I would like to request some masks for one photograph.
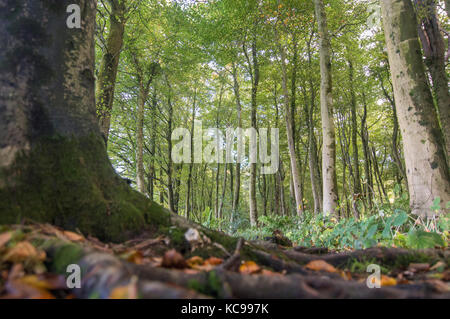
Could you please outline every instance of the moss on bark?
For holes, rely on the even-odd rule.
[[[132,189],[116,174],[107,158],[98,155],[105,154],[104,145],[100,137],[96,135],[71,139],[60,137],[46,138],[34,145],[29,153],[20,155],[11,167],[0,172],[0,180],[6,181],[6,185],[0,185],[0,224],[9,224],[21,222],[25,217],[40,222],[48,222],[72,230],[78,229],[85,234],[93,235],[103,240],[118,242],[130,237],[136,232],[169,225],[169,214],[166,210]]]

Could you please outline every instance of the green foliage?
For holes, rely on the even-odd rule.
[[[357,220],[353,218],[344,218],[338,221],[333,217],[317,215],[307,212],[301,217],[273,216],[264,216],[259,218],[260,228],[242,230],[239,235],[251,239],[269,237],[274,230],[281,230],[287,237],[298,245],[308,247],[314,246],[319,247],[328,247],[334,249],[362,249],[377,246],[412,248],[422,248],[443,247],[447,246],[448,234],[449,216],[442,215],[437,219],[433,227],[426,223],[421,222],[419,217],[411,215],[402,209],[386,207],[376,214]]]

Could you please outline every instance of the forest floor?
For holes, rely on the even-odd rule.
[[[95,238],[58,228],[48,224],[32,224],[0,227],[0,298],[47,298],[51,299],[90,298],[130,299],[139,298],[450,298],[450,249],[409,250],[379,247],[356,251],[334,252],[324,248],[289,247],[278,244],[284,243],[282,234],[276,232],[270,241],[249,242],[239,239],[233,252],[196,229],[190,229],[185,233],[183,246],[166,235],[151,236],[146,234],[122,244],[104,243]],[[76,271],[67,267],[72,264],[80,265],[82,271],[81,288],[68,289],[67,282],[76,283]],[[381,288],[368,288],[368,277],[374,273],[366,271],[370,264],[379,265],[381,273],[379,279],[370,276],[372,284],[380,284]],[[215,247],[205,251],[206,246]]]

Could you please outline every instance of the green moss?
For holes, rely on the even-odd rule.
[[[223,298],[223,285],[222,281],[218,275],[215,271],[212,271],[207,274],[207,283],[203,284],[196,280],[192,280],[188,282],[188,288],[192,289],[202,294],[213,297],[218,298]]]
[[[79,263],[84,254],[84,250],[81,246],[71,243],[63,244],[57,239],[54,240],[43,241],[35,243],[38,247],[46,251],[47,251],[49,263],[49,269],[54,272],[60,274],[66,274],[67,265]]]
[[[160,206],[150,201],[146,197],[130,188],[114,171],[106,155],[104,144],[99,136],[93,135],[84,138],[70,139],[59,137],[51,137],[41,140],[35,144],[29,154],[19,156],[13,166],[7,171],[0,171],[0,176],[7,180],[12,180],[9,186],[0,190],[0,224],[14,224],[25,217],[40,222],[48,222],[69,230],[79,230],[86,235],[92,235],[101,239],[115,242],[124,240],[141,231],[150,229],[154,225],[169,225],[168,212]]]

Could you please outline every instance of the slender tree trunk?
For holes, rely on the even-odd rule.
[[[361,192],[360,172],[359,161],[358,146],[357,139],[358,131],[356,105],[356,98],[354,88],[354,71],[353,64],[351,60],[348,61],[349,69],[349,79],[351,99],[351,129],[353,157],[353,162],[352,169],[354,174],[353,177],[353,194],[360,194]]]
[[[145,87],[143,83],[140,83],[139,88],[139,97],[137,117],[137,156],[136,154],[137,161],[136,168],[137,182],[136,180],[138,191],[144,194],[146,190],[145,183],[145,176],[143,156],[144,135],[143,130],[145,106],[148,96],[149,90]]]
[[[166,139],[168,144],[167,153],[167,183],[168,201],[169,207],[172,212],[176,212],[175,206],[175,202],[173,184],[173,172],[172,149],[172,142],[171,138],[173,121],[173,107],[171,97],[171,87],[166,77],[166,82],[169,89],[168,97],[167,101],[168,109],[168,125],[166,135]]]
[[[320,58],[321,80],[321,108],[322,130],[323,137],[322,156],[323,197],[323,209],[325,214],[333,214],[336,209],[338,201],[338,192],[336,174],[336,151],[335,130],[333,118],[332,78],[331,73],[331,45],[328,32],[327,21],[324,7],[323,0],[315,0],[315,10],[318,23],[318,27],[320,39]]]
[[[97,114],[101,131],[106,142],[108,141],[110,127],[111,113],[113,105],[115,86],[121,50],[122,50],[124,33],[126,21],[125,17],[126,11],[126,5],[127,1],[123,0],[109,0],[110,5],[109,30],[103,54],[101,59],[99,72],[96,83]]]
[[[426,81],[424,66],[419,44],[416,23],[416,17],[412,3],[408,0],[382,0],[381,3],[384,27],[393,84],[399,124],[402,131],[407,176],[410,195],[410,204],[413,213],[420,215],[429,215],[433,200],[438,197],[445,203],[450,200],[450,179],[448,167],[446,162],[443,144],[443,136],[441,130],[436,130],[438,126],[438,121],[434,106],[430,89]]]
[[[252,81],[251,96],[251,122],[252,128],[257,129],[257,95],[260,76],[259,73],[259,68],[257,54],[256,41],[254,38],[252,45],[252,71],[251,77]],[[257,226],[258,222],[258,213],[256,195],[256,187],[257,163],[251,163],[250,166],[251,170],[250,181],[250,222],[253,227]]]
[[[191,156],[188,171],[186,190],[185,208],[186,212],[185,215],[187,219],[190,219],[191,206],[190,198],[191,190],[192,176],[192,172],[194,160],[194,145],[193,141],[195,118],[196,107],[196,103],[197,91],[195,91],[194,94],[194,98],[192,110],[191,127],[190,133],[191,137]]]
[[[226,163],[225,162],[224,167],[222,191],[219,207],[218,214],[219,222],[220,220],[219,225],[221,225],[221,224],[223,217],[223,207],[225,198],[227,182],[227,170],[228,164]],[[230,165],[230,171],[231,169],[231,163]],[[219,226],[219,231],[221,227]]]
[[[239,84],[237,76],[237,68],[234,61],[232,65],[233,69],[233,79],[234,83],[233,87],[236,101],[238,128],[242,128],[242,109],[240,97],[240,91]],[[231,220],[233,224],[234,216],[237,212],[239,204],[240,186],[240,168],[241,166],[239,162],[236,165],[235,183],[233,197],[232,207]]]
[[[287,133],[288,143],[290,158],[293,191],[296,205],[295,209],[299,217],[303,212],[303,196],[301,193],[300,178],[300,174],[296,157],[295,144],[293,126],[293,121],[291,109],[289,92],[288,87],[288,78],[286,62],[286,54],[284,46],[280,43],[280,39],[278,34],[277,27],[274,28],[275,34],[275,38],[281,57],[282,79],[282,86],[284,98],[285,114],[286,127]]]
[[[155,180],[156,176],[155,159],[156,153],[155,155],[156,149],[156,113],[157,105],[156,90],[155,87],[152,98],[151,121],[151,126],[150,147],[151,155],[150,161],[149,170],[148,191],[150,199],[153,200],[154,196]]]

